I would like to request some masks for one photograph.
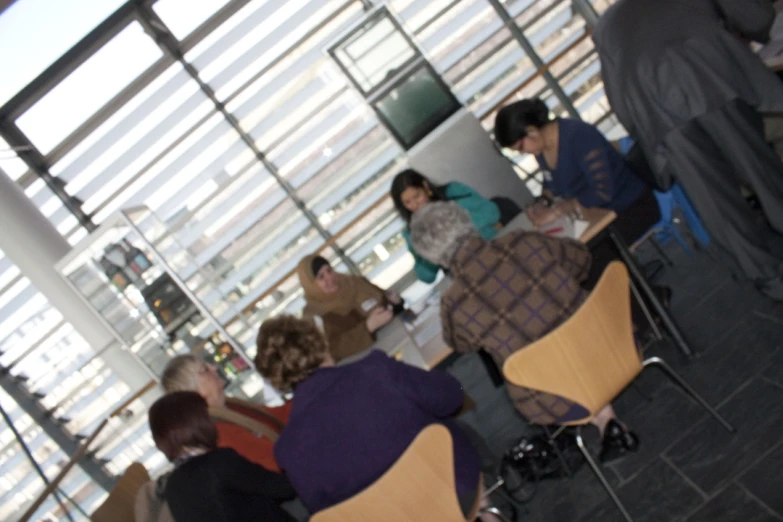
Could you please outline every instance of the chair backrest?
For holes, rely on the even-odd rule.
[[[279,437],[279,433],[265,424],[242,413],[236,412],[224,407],[209,407],[208,411],[211,419],[216,422],[225,422],[239,426],[259,436],[264,436],[268,438],[273,442],[277,441]]]
[[[416,522],[465,522],[466,518],[462,514],[456,494],[452,442],[449,432],[443,425],[433,424],[424,429],[414,440],[393,466],[379,479],[370,486],[356,495],[311,517],[312,522]]]
[[[630,309],[630,290],[627,269],[621,262],[612,262],[606,269],[595,288],[575,314],[559,327],[542,338],[512,354],[504,363],[503,372],[507,380],[512,384],[560,396],[582,405],[590,412],[590,417],[569,424],[583,424],[614,399],[642,370],[641,361],[634,342]]]
[[[253,411],[260,417],[262,417],[273,426],[274,426],[278,433],[285,427],[284,423],[276,417],[262,405],[251,401],[234,397],[226,397],[226,406],[235,406]]]
[[[149,474],[142,464],[135,462],[130,465],[118,480],[106,499],[90,517],[91,522],[134,522],[134,508],[137,494],[141,487],[150,480]]]

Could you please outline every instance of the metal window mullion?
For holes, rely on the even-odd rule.
[[[221,8],[195,29],[180,42],[180,47],[185,54],[191,50],[214,31],[231,18],[249,3],[252,0],[232,0]]]
[[[546,65],[540,56],[536,52],[534,47],[499,0],[487,0],[495,10],[503,22],[509,29],[524,51],[538,69],[545,69]],[[581,119],[581,116],[563,89],[547,68],[541,74],[545,81],[553,92],[566,109],[570,116],[576,119]]]
[[[579,13],[584,19],[590,29],[594,29],[600,16],[592,4],[589,0],[572,0],[572,6],[575,12]]]
[[[133,0],[129,0],[45,70],[0,108],[0,120],[7,121],[13,121],[27,110],[44,96],[55,86],[85,62],[133,21],[132,14],[135,8]]]
[[[242,140],[253,152],[257,159],[267,170],[319,234],[326,241],[331,240],[331,235],[320,223],[317,218],[299,197],[295,190],[280,174],[277,168],[256,145],[253,139],[240,125],[237,119],[218,98],[214,90],[202,80],[195,67],[185,59],[184,54],[178,45],[176,40],[159,17],[147,6],[139,6],[139,18],[142,24],[160,47],[181,63],[186,71],[193,79],[231,126],[240,136]],[[332,245],[341,259],[352,272],[360,274],[358,267],[338,245]]]
[[[17,154],[28,166],[62,202],[65,207],[75,216],[81,225],[91,232],[97,228],[93,221],[91,216],[84,212],[81,207],[81,201],[67,193],[63,182],[49,172],[47,163],[44,157],[15,124],[3,120],[0,124],[0,136],[12,147],[20,148]]]
[[[47,164],[54,165],[117,112],[155,80],[169,67],[175,62],[172,58],[164,55],[140,75],[73,131],[46,155]]]

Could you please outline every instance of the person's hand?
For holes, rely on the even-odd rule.
[[[557,202],[554,207],[555,212],[559,215],[567,216],[573,219],[582,219],[582,207],[576,198],[572,198],[570,199],[562,200]]]
[[[535,227],[539,228],[558,218],[560,214],[559,214],[553,209],[543,204],[537,204],[527,209],[528,216]]]
[[[366,326],[369,332],[373,333],[390,322],[393,318],[393,311],[383,307],[375,307],[369,314],[366,320]]]
[[[388,290],[386,294],[387,299],[391,304],[396,305],[400,304],[402,301],[401,297],[398,292],[397,292],[393,290]]]

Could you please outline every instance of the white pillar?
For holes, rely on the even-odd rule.
[[[71,250],[70,245],[24,193],[21,188],[0,169],[0,248],[5,254],[62,315],[96,352],[110,345],[101,355],[107,366],[135,392],[149,382],[151,376],[132,355],[121,347],[109,329],[104,325],[96,314],[70,287],[54,268],[55,264]],[[149,393],[144,398],[147,403],[154,393]]]

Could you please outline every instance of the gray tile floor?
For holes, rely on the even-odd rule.
[[[635,520],[655,522],[783,521],[783,305],[773,303],[756,292],[749,284],[734,281],[724,267],[702,252],[688,258],[674,243],[665,247],[676,266],[667,269],[661,280],[673,288],[672,311],[699,356],[686,362],[666,340],[647,347],[646,354],[663,356],[739,430],[732,436],[654,368],[646,371],[638,381],[638,389],[630,388],[614,403],[619,416],[638,433],[642,443],[639,452],[603,468],[606,474]],[[573,478],[541,482],[531,502],[517,507],[519,521],[567,521],[604,522],[624,520],[588,468],[584,465]],[[462,418],[486,440],[492,453],[499,456],[528,429],[512,408],[502,388],[494,389],[477,357],[471,354],[452,361],[448,370],[460,379],[477,404],[477,409]],[[598,441],[597,431],[587,440],[595,445]]]

